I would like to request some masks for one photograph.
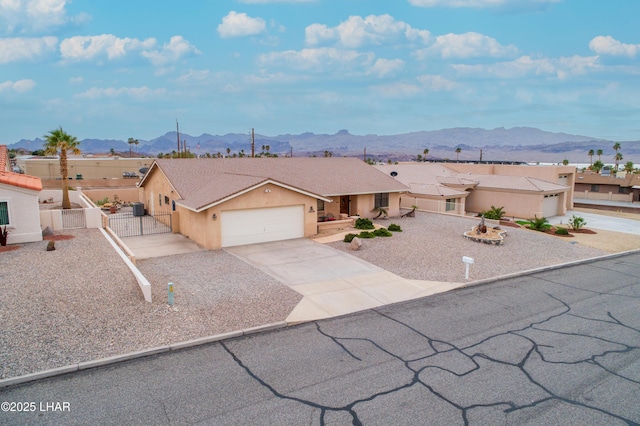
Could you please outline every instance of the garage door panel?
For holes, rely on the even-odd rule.
[[[228,211],[223,211],[221,215],[222,241],[222,246],[226,247],[264,242],[275,241],[304,237],[304,206],[294,206]]]
[[[560,196],[556,195],[551,196],[545,196],[543,204],[543,213],[544,217],[550,217],[558,215],[558,208]]]

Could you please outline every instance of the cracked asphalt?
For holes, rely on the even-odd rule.
[[[0,391],[0,401],[55,401],[71,403],[69,412],[0,412],[0,424],[253,424],[294,425],[403,424],[640,425],[640,252],[614,258],[518,277],[332,319],[324,320],[39,381]]]

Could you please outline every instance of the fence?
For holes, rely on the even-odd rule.
[[[135,216],[131,213],[118,213],[109,215],[109,226],[117,236],[121,238],[148,235],[168,233],[172,233],[172,217],[171,213],[158,213],[153,215]]]
[[[79,208],[77,209],[66,209],[61,211],[62,215],[62,221],[63,229],[82,229],[86,228],[86,218],[84,210],[85,209]]]

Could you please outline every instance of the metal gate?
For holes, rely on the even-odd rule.
[[[63,229],[80,229],[86,227],[86,222],[84,209],[81,208],[77,209],[65,209],[61,210],[62,214],[62,219]]]
[[[133,213],[117,213],[109,216],[109,226],[120,238],[157,234],[172,233],[172,217],[171,213],[160,213],[152,215],[134,216]]]

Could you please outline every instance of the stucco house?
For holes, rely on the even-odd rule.
[[[42,241],[42,233],[40,225],[39,203],[38,196],[43,187],[40,178],[12,172],[7,147],[0,144],[0,228],[8,231],[7,244],[13,244],[38,241]]]
[[[490,209],[492,205],[498,207],[503,207],[507,215],[520,218],[547,217],[565,214],[572,205],[572,195],[573,185],[569,186],[568,182],[573,181],[575,168],[558,169],[555,165],[543,171],[539,168],[548,166],[505,166],[496,169],[491,165],[469,165],[455,164],[460,170],[455,170],[450,164],[434,163],[405,163],[394,165],[380,165],[375,167],[410,187],[410,192],[402,197],[402,207],[409,207],[415,205],[424,210],[458,214],[477,213]],[[545,180],[532,175],[542,175],[554,181]]]
[[[211,249],[246,244],[313,236],[318,231],[318,222],[328,217],[338,219],[356,215],[363,217],[375,217],[374,208],[383,207],[387,209],[389,216],[398,216],[400,212],[400,196],[409,190],[405,185],[356,158],[267,158],[161,159],[154,162],[139,184],[139,196],[148,214],[171,213],[173,232],[179,232],[206,248]]]
[[[640,202],[640,174],[633,174],[623,171],[619,171],[613,176],[606,176],[590,171],[578,173],[575,185],[575,193],[574,197],[577,199],[617,201],[626,202]]]

